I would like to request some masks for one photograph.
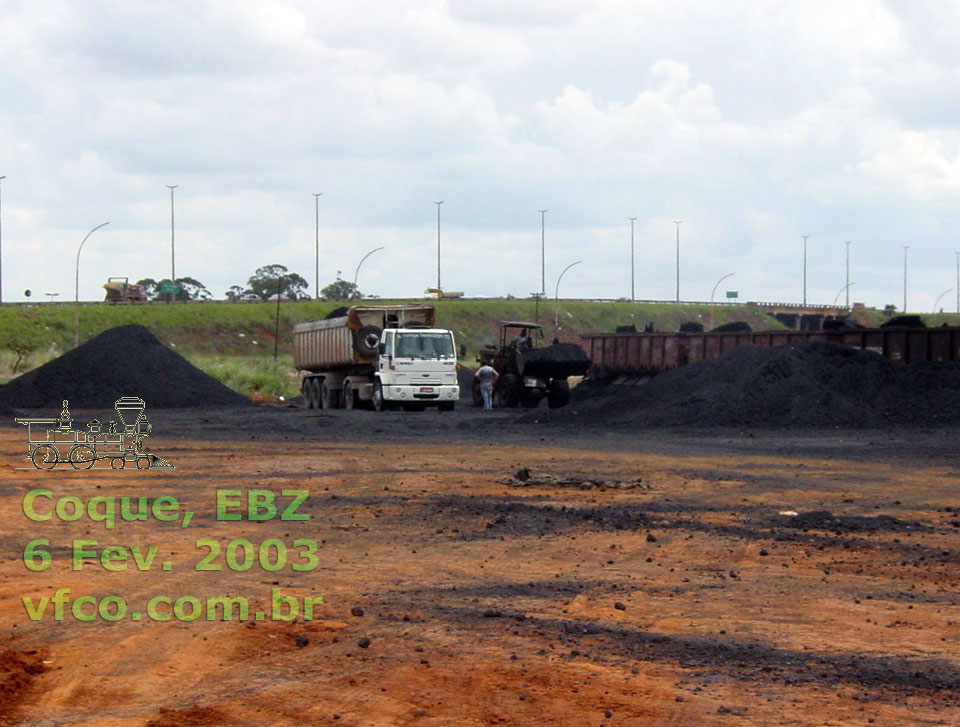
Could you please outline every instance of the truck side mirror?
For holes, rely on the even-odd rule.
[[[466,346],[463,342],[462,344],[461,342],[459,351],[460,353],[460,357],[463,358],[466,356],[466,350],[467,352]]]
[[[386,346],[385,342],[380,342],[377,348],[379,356],[380,355],[384,355],[386,352]]]

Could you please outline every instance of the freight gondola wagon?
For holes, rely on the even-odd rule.
[[[173,465],[143,449],[143,442],[150,435],[152,427],[144,413],[145,401],[136,397],[122,397],[116,401],[115,407],[120,423],[109,421],[106,432],[98,419],[91,420],[84,429],[74,429],[67,400],[63,400],[63,409],[59,417],[17,418],[16,423],[27,426],[27,457],[37,469],[53,469],[62,464],[79,470],[93,468],[98,462],[117,470],[130,466],[139,469],[172,469]]]

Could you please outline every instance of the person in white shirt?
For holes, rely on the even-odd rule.
[[[475,378],[479,381],[484,410],[492,410],[493,392],[495,384],[499,377],[498,372],[491,366],[486,361],[481,366],[475,373]]]

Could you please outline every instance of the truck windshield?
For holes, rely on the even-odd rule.
[[[395,352],[396,357],[408,358],[441,359],[454,357],[454,348],[452,338],[449,333],[398,333]]]

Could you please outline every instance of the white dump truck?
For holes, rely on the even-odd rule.
[[[457,374],[458,367],[454,337],[451,331],[435,327],[435,311],[433,305],[400,305],[396,306],[357,306],[333,311],[327,319],[296,324],[293,329],[294,360],[302,378],[301,391],[308,408],[356,408],[367,404],[378,411],[391,408],[420,409],[435,405],[441,410],[453,410],[459,397]]]

